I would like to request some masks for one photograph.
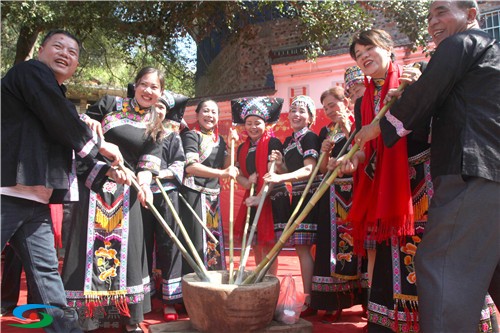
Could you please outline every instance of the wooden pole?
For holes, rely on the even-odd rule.
[[[254,282],[266,265],[266,264],[270,262],[274,256],[277,256],[293,233],[309,213],[322,196],[329,188],[337,176],[340,169],[340,165],[338,165],[324,183],[321,184],[311,198],[301,213],[288,229],[284,231],[276,244],[251,274],[244,280],[242,284],[250,284]],[[372,121],[371,124],[378,123],[390,107],[395,103],[396,99],[394,96],[379,112]],[[346,155],[346,158],[350,159],[359,149],[359,145],[356,143]],[[396,90],[401,91],[409,84],[406,82],[402,82]],[[414,67],[419,68],[420,64],[415,64]]]
[[[228,283],[233,285],[234,279],[233,281],[234,263],[234,191],[235,181],[232,177],[230,180],[230,194],[229,227],[229,279]],[[235,140],[233,137],[231,140],[231,167],[235,167]]]
[[[358,132],[358,130],[356,130],[352,132],[344,145],[339,153],[337,154],[336,159],[338,159],[344,155],[348,147]],[[332,171],[328,171],[323,177],[322,181],[318,187],[331,175]]]
[[[183,224],[180,219],[178,214],[173,205],[171,201],[158,178],[155,178],[155,181],[161,192],[171,212],[173,217],[179,228],[194,258],[200,269],[204,274],[208,275],[208,272],[195,247]]]
[[[242,248],[243,253],[243,257],[240,263],[239,270],[237,277],[236,284],[241,284],[243,277],[247,260],[248,260],[249,255],[253,239],[258,223],[263,206],[269,190],[269,184],[265,181],[264,186],[259,203],[252,225],[248,239],[246,243],[246,248],[244,249]],[[275,166],[275,161],[273,161],[270,168],[270,172],[274,172]]]
[[[287,222],[283,230],[284,231],[289,228],[291,224],[294,220],[300,209],[301,208],[306,196],[310,189],[319,171],[320,166],[327,155],[327,152],[322,152],[315,167],[312,172],[309,178],[305,188],[297,204]],[[259,275],[256,279],[256,282],[259,282],[265,275],[276,259],[278,254],[272,258],[262,270]],[[334,135],[338,132],[340,128],[340,124],[336,123],[334,128],[328,137],[329,141],[333,141]]]
[[[207,274],[200,268],[189,254],[175,234],[171,229],[158,211],[155,207],[152,202],[146,201],[148,208],[153,214],[157,220],[166,232],[167,234],[174,242],[178,247],[181,253],[188,263],[193,269],[200,279],[200,280],[205,282],[209,282],[210,280]],[[131,178],[132,184],[135,189],[139,192],[141,191],[140,186],[134,178]],[[123,172],[127,172],[123,164],[120,163],[118,166]]]
[[[301,208],[306,196],[310,189],[319,170],[320,165],[328,154],[326,152],[322,152],[315,167],[312,172],[309,178],[305,188],[300,198],[285,227],[283,231],[290,227],[291,224],[295,218]],[[333,137],[337,132],[340,128],[340,124],[338,122],[334,128],[329,138],[333,142]]]
[[[243,232],[241,248],[240,255],[240,263],[242,262],[243,254],[244,254],[244,250],[242,250],[246,248],[246,242],[250,221],[251,211],[252,207],[248,205],[247,209],[245,223]],[[250,189],[249,197],[250,197],[254,195],[255,187],[255,183],[252,183]]]
[[[330,178],[322,186],[318,188],[300,214],[295,221],[291,224],[289,228],[284,231],[275,245],[271,250],[256,268],[245,280],[242,284],[249,284],[253,283],[256,278],[266,265],[275,256],[277,256],[288,240],[300,224],[302,222],[329,187]],[[340,166],[334,170],[331,176],[331,183],[335,179],[338,173]],[[354,153],[354,149],[350,151]]]
[[[181,200],[194,216],[198,222],[202,227],[204,230],[208,235],[214,242],[216,245],[220,242],[218,240],[208,228],[198,215],[196,212],[186,200],[182,195],[180,192],[179,194],[178,194]]]
[[[259,274],[255,280],[255,284],[261,281],[266,274],[267,272],[274,262],[279,254],[279,252],[278,251],[275,255],[270,258],[269,262],[267,262],[263,269],[259,272]],[[337,159],[344,155],[348,147],[354,138],[354,137],[357,132],[358,131],[353,131],[347,141],[344,145],[341,150],[338,154],[336,158]],[[328,179],[332,172],[328,172],[324,177],[318,188],[322,187],[326,180],[327,179]]]

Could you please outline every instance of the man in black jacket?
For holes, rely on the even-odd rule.
[[[63,82],[73,75],[78,64],[80,43],[74,36],[65,31],[57,30],[49,32],[43,41],[38,53],[38,60],[30,60],[14,66],[1,81],[2,112],[1,117],[2,135],[1,168],[1,250],[9,242],[23,263],[34,302],[52,307],[44,309],[53,319],[53,323],[44,328],[48,332],[80,332],[75,311],[67,307],[65,293],[58,271],[58,262],[54,246],[49,203],[57,203],[68,197],[75,175],[71,174],[73,152],[90,163],[99,152],[115,165],[124,161],[117,147],[103,141],[81,121],[73,104],[66,98]],[[127,177],[120,171],[108,166],[101,171],[125,181]]]
[[[500,218],[499,209],[500,187],[500,44],[479,28],[477,17],[479,12],[476,1],[448,1],[433,1],[430,7],[428,17],[428,30],[436,46],[435,52],[420,79],[406,90],[380,123],[367,126],[355,138],[362,148],[364,143],[381,133],[386,146],[391,146],[400,138],[432,117],[431,170],[435,190],[429,210],[429,217],[424,236],[416,255],[416,271],[418,287],[420,328],[422,333],[455,332],[477,332],[478,316],[484,303],[485,294],[488,290],[496,304],[500,306]],[[387,95],[395,96],[400,95],[393,91]]]

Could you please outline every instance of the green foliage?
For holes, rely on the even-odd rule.
[[[184,38],[192,38],[197,44],[214,31],[221,33],[226,44],[240,37],[253,38],[253,30],[248,28],[248,24],[275,18],[292,18],[302,33],[306,56],[311,59],[323,54],[339,40],[359,30],[371,27],[374,22],[373,9],[382,11],[387,19],[397,22],[400,30],[407,35],[412,45],[425,45],[426,39],[425,20],[427,1],[345,1],[333,0],[329,1],[93,1],[1,1],[2,32],[1,68],[2,76],[13,63],[16,53],[16,43],[20,34],[25,34],[25,37],[43,35],[51,28],[62,28],[70,30],[82,39],[85,49],[81,56],[79,70],[72,83],[83,86],[92,83],[107,86],[123,87],[132,80],[136,71],[146,65],[156,66],[166,71],[168,88],[192,97],[194,91],[193,50],[187,50],[178,43]],[[18,54],[18,58],[26,55]]]
[[[390,0],[388,1],[372,1],[370,4],[384,13],[384,16],[397,23],[399,30],[406,35],[412,43],[413,51],[418,46],[426,47],[428,42],[427,23],[427,10],[430,4],[431,0],[405,1]]]
[[[373,20],[358,2],[352,1],[303,1],[294,3],[304,36],[309,43],[308,47],[305,52],[308,59],[312,59],[322,54],[343,35],[351,34],[359,30],[369,28]]]
[[[11,66],[15,57],[15,48],[9,46],[15,45],[17,39],[19,35],[19,30],[14,26],[9,25],[5,23],[2,17],[1,26],[1,56],[0,71],[2,77]]]
[[[23,1],[9,2],[1,1],[2,27],[1,74],[4,75],[14,62],[16,54],[16,44],[23,27],[30,27],[29,32],[38,36],[35,49],[39,46],[43,35],[51,29],[58,28],[66,29],[75,34],[83,42],[83,49],[80,55],[80,65],[75,76],[70,80],[73,89],[86,94],[89,85],[97,85],[107,87],[126,87],[128,82],[132,82],[137,71],[144,66],[154,66],[163,70],[167,77],[167,88],[188,95],[194,95],[194,73],[186,68],[186,57],[176,48],[176,39],[160,29],[155,33],[162,38],[155,37],[153,21],[145,14],[134,19],[129,8],[156,10],[152,4],[162,4],[162,2],[70,1]]]

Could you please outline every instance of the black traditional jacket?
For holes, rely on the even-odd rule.
[[[386,145],[391,146],[402,136],[432,118],[431,145],[431,172],[433,177],[444,175],[463,175],[479,177],[500,182],[500,142],[499,138],[500,128],[500,47],[498,42],[481,30],[471,29],[451,36],[440,43],[424,72],[417,82],[407,88],[402,96],[380,122],[382,136]]]
[[[59,85],[51,69],[40,61],[30,60],[13,66],[1,81],[1,187],[9,187],[18,184],[29,186],[39,185],[54,189],[51,202],[60,202],[69,188],[69,175],[71,171],[73,150],[79,156],[93,163],[93,158],[97,155],[101,140],[81,121],[74,105],[66,98],[64,86]]]

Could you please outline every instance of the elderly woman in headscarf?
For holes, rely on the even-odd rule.
[[[291,207],[293,211],[297,206],[311,174],[317,164],[320,148],[320,143],[317,135],[308,127],[315,122],[316,110],[314,102],[309,96],[299,95],[292,100],[288,117],[293,134],[284,140],[284,155],[275,149],[271,154],[270,161],[276,161],[276,172],[270,172],[264,176],[264,180],[272,184],[290,182],[292,183],[292,194]],[[315,243],[317,224],[316,212],[314,208],[307,216],[290,238],[287,245],[294,246],[299,258],[303,283],[304,291],[306,295],[305,306],[300,316],[308,316],[317,312],[309,307],[314,261],[311,252],[311,247]],[[319,179],[312,184],[304,202],[307,203],[319,184]],[[282,230],[286,224],[282,224],[277,226]]]

